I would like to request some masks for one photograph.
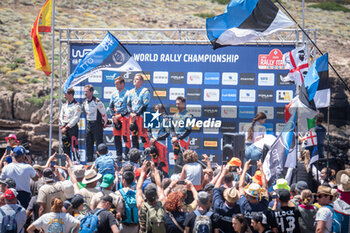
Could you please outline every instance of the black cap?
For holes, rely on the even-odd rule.
[[[279,189],[278,191],[278,195],[281,202],[288,202],[290,199],[290,192],[288,190],[284,189]]]
[[[82,204],[84,203],[84,199],[82,195],[78,194],[77,194],[72,198],[71,203],[73,208],[77,208]]]
[[[107,146],[105,145],[107,144],[102,143],[98,145],[97,151],[101,154],[107,154],[108,150]]]
[[[107,195],[105,196],[101,199],[101,200],[105,202],[108,202],[112,204],[113,202],[113,198],[111,196]]]
[[[7,178],[3,180],[0,180],[0,183],[6,184],[8,187],[9,188],[14,188],[15,190],[16,186],[16,182],[11,178]]]

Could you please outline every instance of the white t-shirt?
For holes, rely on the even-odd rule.
[[[332,231],[333,214],[330,208],[326,207],[322,207],[317,211],[316,216],[316,221],[324,221],[326,223],[325,226],[325,233],[331,233]]]
[[[2,211],[7,215],[13,215],[15,214],[18,207],[22,208],[21,209],[16,215],[15,218],[17,225],[17,233],[21,233],[25,231],[24,230],[23,227],[26,221],[26,212],[24,208],[16,204],[8,204],[1,207]],[[3,217],[1,213],[0,214],[0,229],[2,225],[2,223]]]
[[[79,224],[79,220],[78,220],[69,214],[65,213],[57,213],[52,212],[42,215],[40,218],[33,222],[33,225],[38,229],[42,228],[43,229],[45,233],[64,233],[69,232]]]
[[[254,143],[256,138],[264,136],[266,133],[266,127],[262,125],[258,122],[256,122],[253,128],[254,131],[252,140],[250,141],[248,141],[249,129],[251,126],[251,124],[248,125],[248,123],[244,128],[245,135],[246,141],[246,143]]]
[[[12,178],[16,183],[16,190],[19,191],[24,191],[30,193],[30,180],[36,176],[36,173],[34,169],[31,165],[23,163],[10,163],[3,168],[1,176],[1,179],[10,178]]]

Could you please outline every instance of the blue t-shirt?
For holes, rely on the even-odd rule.
[[[98,158],[97,158],[95,162],[95,166],[100,174],[104,175],[109,174],[113,174],[111,175],[115,176],[115,161],[111,155],[107,154],[106,155],[102,155]]]

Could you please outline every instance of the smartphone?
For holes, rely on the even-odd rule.
[[[61,165],[61,166],[65,166],[66,164],[66,156],[64,155],[60,155]]]
[[[185,181],[177,181],[177,184],[182,185],[186,184],[185,183]]]
[[[147,161],[146,166],[149,167],[151,166],[151,162],[149,161]]]
[[[229,169],[230,172],[234,172],[238,170],[236,169],[239,167],[235,166],[230,166]]]
[[[251,160],[250,163],[252,165],[257,165],[257,160]]]

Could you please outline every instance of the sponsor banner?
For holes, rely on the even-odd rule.
[[[272,90],[258,90],[257,99],[258,102],[273,102],[274,100],[274,94],[273,96],[274,91]]]
[[[192,84],[201,85],[203,82],[203,73],[201,72],[188,72],[187,75],[187,84]]]
[[[150,81],[151,79],[152,72],[146,71],[140,72],[145,75],[144,76],[144,81]],[[140,73],[138,71],[137,73],[134,74]]]
[[[79,149],[78,152],[80,157],[80,161],[86,161],[86,150],[84,149]]]
[[[204,138],[203,143],[203,148],[205,149],[209,149],[213,150],[218,148],[218,139],[216,138]]]
[[[80,118],[78,124],[79,129],[81,130],[85,130],[86,128],[86,118]]]
[[[280,135],[280,134],[282,131],[285,125],[285,123],[276,123],[276,134],[277,136]]]
[[[255,107],[253,106],[239,106],[238,114],[239,118],[243,118],[252,119],[255,117]]]
[[[84,99],[85,97],[84,90],[84,86],[74,86],[73,88],[75,93],[74,94],[74,98],[77,99]]]
[[[238,83],[238,73],[234,72],[223,72],[222,75],[222,85],[237,85]]]
[[[202,100],[202,89],[198,88],[188,88],[186,94],[186,99],[189,100]]]
[[[255,85],[255,73],[240,73],[240,85]]]
[[[221,133],[236,133],[237,129],[236,127],[236,123],[234,122],[222,122],[222,125],[220,129]]]
[[[117,89],[114,87],[104,87],[103,96],[104,99],[110,99],[112,95],[112,93]]]
[[[120,72],[120,77],[121,75],[124,79],[126,84],[127,83],[133,83],[134,75],[135,77],[135,72]]]
[[[169,165],[170,165],[174,166],[175,164],[175,157],[173,152],[169,152]]]
[[[106,83],[110,83],[114,84],[115,77],[116,79],[119,75],[120,77],[120,72],[112,71],[105,70],[104,72],[103,70],[103,82]]]
[[[169,114],[173,114],[177,112],[178,110],[175,104],[170,104],[169,109]]]
[[[249,127],[251,126],[251,122],[240,122],[239,125],[239,133],[244,133],[248,132]]]
[[[201,138],[195,137],[191,138],[190,136],[190,142],[189,149],[193,150],[197,150],[201,149]]]
[[[169,91],[170,95],[169,93],[169,100],[177,100],[175,99],[179,96],[181,96],[185,97],[185,89],[183,88],[170,88]]]
[[[221,92],[221,101],[230,102],[236,102],[237,100],[237,90],[235,89],[222,89]]]
[[[204,75],[204,84],[209,85],[218,85],[220,82],[220,73],[216,72],[205,72]]]
[[[277,90],[276,93],[276,102],[279,103],[290,103],[290,102],[293,98],[293,91],[291,90]]]
[[[266,123],[262,124],[266,127],[266,132],[269,133],[273,133],[274,132],[273,127],[273,123]]]
[[[237,118],[237,106],[231,105],[221,105],[221,117],[224,118]]]
[[[173,84],[185,84],[185,72],[170,72],[170,83]]]
[[[290,86],[291,84],[291,82],[281,80],[284,78],[289,74],[287,73],[277,73],[276,75],[277,85],[282,86]]]
[[[203,134],[219,134],[219,128],[211,127],[203,127]]]
[[[208,153],[210,154],[207,154],[209,158],[212,163],[220,163],[221,160],[219,160],[220,158],[220,156],[216,154]]]
[[[283,107],[276,107],[274,108],[275,110],[275,115],[276,119],[285,119],[285,115],[284,112],[285,108]]]
[[[204,106],[203,109],[203,116],[206,117],[214,117],[214,118],[219,116],[219,106],[215,105],[211,105],[213,106]]]
[[[167,95],[167,88],[155,88],[155,90],[153,90],[153,98],[158,98],[159,97],[161,99],[166,99]],[[158,97],[157,96],[158,94]]]
[[[277,70],[284,69],[283,57],[283,53],[278,49],[272,49],[269,54],[260,54],[258,58],[258,68],[261,69]]]
[[[218,89],[204,89],[204,101],[217,101],[215,102],[219,101],[220,94],[220,90]]]
[[[274,107],[268,106],[258,106],[257,108],[257,112],[262,112],[266,114],[268,120],[269,119],[274,119]]]
[[[156,71],[154,72],[153,73],[153,83],[156,84],[168,84],[168,72],[162,71]]]
[[[273,73],[259,73],[258,76],[258,85],[261,86],[274,86],[275,84],[275,74]]]
[[[85,135],[83,136],[82,134],[79,138],[78,136],[78,144],[79,148],[86,146],[85,145]]]
[[[103,138],[104,143],[108,146],[115,146],[114,141],[114,136],[112,135],[104,135]]]
[[[186,110],[194,116],[192,117],[194,117],[198,118],[202,116],[202,105],[186,105]]]
[[[241,89],[240,92],[239,101],[242,102],[255,102],[256,100],[256,91],[251,89]]]
[[[95,71],[88,75],[88,82],[91,83],[102,83],[102,71]]]
[[[102,87],[98,86],[94,86],[94,90],[93,95],[101,100],[102,98]]]

